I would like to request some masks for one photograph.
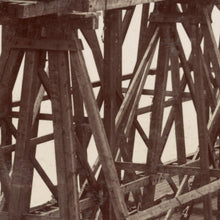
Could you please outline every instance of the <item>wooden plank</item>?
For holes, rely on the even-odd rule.
[[[38,144],[44,143],[48,141],[50,141],[54,139],[54,134],[53,133],[39,137],[31,138],[29,141],[30,145],[34,146]],[[3,153],[9,153],[16,150],[15,149],[16,144],[12,144],[10,145],[5,145],[0,148],[0,154]]]
[[[92,11],[105,10],[109,10],[119,8],[123,8],[132,6],[140,4],[156,2],[159,0],[126,0],[122,1],[112,0],[104,1],[106,0],[89,0],[89,10]]]
[[[138,109],[137,110],[136,114],[139,115],[141,115],[147,113],[152,112],[152,105],[150,105],[146,107],[142,107]],[[174,105],[175,101],[173,98],[172,98],[168,99],[169,100],[163,102],[163,106],[164,108],[169,107]],[[182,102],[187,102],[192,100],[192,98],[190,97],[186,98],[182,98]]]
[[[24,215],[24,220],[62,220],[60,219],[62,218],[58,217],[53,216],[55,217],[45,216],[40,216],[28,214]]]
[[[61,51],[72,50],[74,51],[78,49],[82,49],[82,44],[80,40],[79,40],[80,42],[75,43],[71,41],[65,40],[59,40],[59,41],[51,39],[39,39],[21,38],[13,38],[10,42],[11,49],[12,48],[21,48],[26,49],[45,50],[50,50]]]
[[[116,132],[115,119],[118,108],[116,100],[116,91],[121,91],[122,62],[122,10],[115,10],[113,11],[107,11],[104,18],[105,30],[104,59],[104,85],[103,89],[104,97],[104,124],[110,147],[112,151],[114,158],[117,150],[115,147],[116,141]]]
[[[0,155],[0,178],[1,182],[2,190],[4,193],[4,198],[2,201],[1,199],[2,209],[4,210],[8,208],[9,196],[10,187],[11,181],[9,174],[9,172],[11,168],[11,153],[9,152],[10,153],[4,155]],[[2,70],[1,75],[3,78],[3,74],[9,74],[8,72],[4,73],[4,69],[6,65],[9,54],[10,49],[8,47],[7,49],[8,40],[13,37],[14,32],[10,26],[6,27],[4,26],[2,29],[3,33],[2,34],[2,52],[0,60],[0,67]],[[7,118],[7,120],[2,120],[1,123],[1,144],[0,148],[5,145],[10,145],[12,141],[12,132],[10,128],[9,123],[13,123],[11,118]],[[5,100],[5,104],[3,101],[4,106],[2,106],[5,110],[4,109],[5,113],[9,113],[11,112],[11,108],[12,96],[10,91],[9,89],[9,94],[7,94],[8,100]],[[9,85],[12,86],[13,88],[13,85]]]
[[[61,220],[60,217],[56,217],[44,216],[37,215],[25,214],[27,215],[23,215],[23,219],[26,220]],[[9,220],[9,217],[7,212],[0,212],[0,216],[1,220]]]
[[[62,1],[58,0],[54,0],[54,1],[45,2],[41,1],[32,1],[28,3],[30,4],[19,4],[19,1],[17,1],[17,4],[12,5],[6,3],[9,1],[4,2],[3,6],[4,6],[3,14],[6,14],[9,16],[20,18],[27,18],[41,16],[51,14],[60,13],[66,11],[64,12],[69,12],[74,9],[76,10],[83,9],[79,6],[81,6],[81,2],[77,1],[72,1],[66,0]],[[6,9],[7,13],[4,12]]]
[[[73,29],[81,29],[90,30],[97,29],[98,27],[99,22],[98,18],[100,14],[99,12],[88,12],[70,11],[69,13],[61,14],[57,15],[56,13],[51,13],[47,14],[46,12],[42,12],[40,11],[36,13],[40,15],[38,17],[34,14],[29,16],[28,18],[30,18],[32,23],[33,22],[37,21],[36,20],[43,25],[47,23],[54,22],[55,20],[59,20],[63,23],[69,23]],[[21,19],[24,25],[28,23],[28,21],[24,19],[20,18],[19,19],[16,13],[20,9],[17,7],[21,7],[15,4],[11,4],[7,6],[7,3],[3,3],[3,5],[0,1],[0,5],[3,7],[1,8],[0,6],[0,24],[3,25],[12,25],[16,26],[17,24],[21,23]],[[37,1],[31,1],[31,3],[35,4],[37,3],[38,5]],[[44,16],[40,16],[41,13],[45,14]]]
[[[133,191],[139,190],[141,186],[142,187],[143,187],[149,184],[150,182],[150,177],[148,176],[144,177],[143,177],[139,179],[132,181],[126,184],[123,184],[121,187],[123,192],[126,193]]]
[[[125,162],[115,162],[117,169],[124,170],[130,172],[133,170],[137,172],[141,172],[148,171],[150,170],[146,168],[146,164],[141,163]],[[197,170],[198,169],[194,167],[199,167],[199,164],[200,160],[190,160],[190,162],[188,162],[180,166],[179,167],[180,170],[184,170],[184,167],[191,167],[192,169],[194,168]],[[169,163],[168,164],[162,165],[157,165],[156,170],[157,168],[157,172],[159,172],[163,173],[163,166],[169,170],[170,168],[171,172],[173,168],[173,172],[177,172],[178,171],[174,171],[176,166],[173,165]],[[212,175],[217,175],[219,174],[214,174],[216,172],[214,171],[219,169],[214,169],[213,168],[213,173]],[[186,172],[190,172],[188,168],[186,168]],[[175,162],[177,162],[176,160]],[[194,171],[196,172],[198,171]],[[173,161],[172,162],[173,164]]]
[[[151,52],[152,52],[152,47],[155,46],[155,42],[157,42],[159,30],[157,28],[151,40],[139,65],[135,73],[131,83],[125,97],[117,114],[116,119],[116,123],[115,121],[116,126],[116,130],[117,130],[128,108],[133,97],[135,93],[142,76],[143,72],[143,68],[148,60]]]
[[[115,124],[115,118],[119,107],[117,103],[117,92],[121,92],[122,63],[122,10],[112,10],[110,11],[106,11],[104,15],[104,66],[103,85],[102,90],[104,98],[104,117],[103,121],[105,130],[110,148],[113,158],[115,158],[118,150],[118,147],[116,141],[117,134]],[[109,220],[116,218],[115,213],[112,213],[112,205],[110,199],[107,199],[101,208],[103,217],[104,219]],[[120,179],[120,173],[119,176]]]
[[[192,48],[193,62],[193,68],[195,81],[196,97],[196,103],[198,111],[197,112],[198,135],[199,143],[200,154],[201,180],[201,185],[207,184],[209,181],[209,165],[208,144],[208,135],[206,127],[205,105],[204,88],[204,80],[201,67],[200,50],[199,51],[200,46],[198,28],[196,25],[191,25],[192,34],[191,39]],[[210,202],[210,198],[211,197],[208,196],[204,197],[204,218],[208,220],[208,219],[212,219],[212,208]]]
[[[143,4],[142,7],[141,23],[140,26],[140,33],[138,45],[138,59],[139,61],[141,57],[144,52],[143,53],[145,45],[145,42],[147,46],[147,44],[146,39],[147,41],[147,35],[151,34],[150,28],[149,30],[148,28],[148,24],[149,20],[148,22],[149,11],[150,5],[148,4]]]
[[[180,165],[185,163],[186,161],[186,155],[185,142],[184,137],[185,139],[184,131],[183,112],[182,105],[182,101],[180,88],[180,81],[179,62],[179,58],[178,56],[179,54],[174,44],[172,44],[171,49],[171,55],[170,60],[171,62],[172,86],[174,94],[175,101],[174,106],[174,111],[175,131],[176,138],[177,156],[178,164]],[[172,28],[175,29],[175,27]],[[181,176],[180,179],[181,181]]]
[[[7,0],[5,1],[1,0],[1,6],[4,10],[1,11],[2,14],[14,17],[21,18],[27,18],[41,16],[50,14],[63,13],[74,11],[80,11],[93,12],[103,10],[107,10],[123,8],[141,4],[157,2],[162,0],[126,0],[122,1],[112,0],[108,0],[106,3],[105,0],[84,0],[78,1],[74,0],[72,1],[66,0],[62,1],[58,0],[48,1],[50,2],[36,1],[28,1],[24,3],[24,1],[13,1]]]
[[[172,165],[168,165],[162,166],[164,165],[159,165],[158,168],[158,172],[164,173],[168,173],[174,175],[200,175],[201,171],[202,170],[198,167],[184,166],[179,167],[179,166]],[[219,169],[210,169],[209,168],[210,176],[214,177],[218,177],[219,179],[220,171]]]
[[[48,51],[49,63],[49,75],[51,86],[51,97],[53,117],[54,133],[55,146],[56,160],[57,174],[58,180],[58,200],[60,208],[60,214],[61,218],[80,219],[79,215],[78,194],[76,166],[76,147],[73,138],[72,130],[73,128],[72,113],[72,109],[70,97],[70,88],[69,75],[68,60],[68,56],[67,52],[56,52]],[[62,37],[62,30],[54,29],[50,34],[57,33],[56,37]]]
[[[143,89],[142,91],[142,95],[150,95],[150,96],[154,95],[154,90],[150,89]],[[189,92],[179,92],[181,93],[181,97],[184,98],[191,98],[191,96]],[[173,91],[171,91],[167,90],[166,92],[165,90],[165,96],[169,97],[173,97],[175,95]],[[128,89],[126,88],[122,88],[122,92],[125,93],[126,93]]]
[[[102,164],[102,168],[104,172],[106,183],[111,200],[114,208],[115,214],[118,218],[124,218],[127,214],[127,209],[121,192],[118,178],[113,159],[111,154],[110,147],[108,143],[103,124],[99,114],[98,108],[96,104],[90,80],[89,79],[88,74],[83,57],[81,51],[77,51],[79,52],[74,52],[70,54],[71,62],[73,62],[75,67],[77,79],[82,96],[84,100],[88,116],[89,116],[89,120],[93,133],[97,148],[100,158],[100,163]]]
[[[194,200],[215,192],[219,189],[220,185],[220,180],[217,180],[213,182],[203,186],[197,189],[181,195],[177,197],[163,202],[158,205],[155,205],[154,207],[141,211],[136,214],[130,216],[125,219],[129,220],[137,220],[135,219],[143,220],[154,217],[156,217],[162,213],[165,212],[171,208],[175,208]]]
[[[36,81],[37,62],[39,57],[39,53],[33,51],[29,51],[26,55],[26,60],[24,68],[24,75],[21,98],[22,96],[20,111],[20,117],[18,127],[17,144],[16,142],[15,156],[12,175],[12,179],[10,195],[9,212],[9,218],[16,219],[21,219],[22,214],[29,211],[30,203],[31,192],[31,188],[33,172],[33,167],[29,159],[30,150],[29,146],[28,141],[31,138],[33,126],[32,128],[33,113],[34,99],[36,93],[37,79]]]
[[[126,133],[124,134],[128,137],[130,133],[130,130],[132,126],[134,119],[135,116],[138,108],[139,103],[142,93],[142,91],[145,85],[147,77],[149,73],[151,64],[152,64],[153,58],[155,51],[157,43],[158,42],[155,42],[153,50],[152,49],[151,54],[147,63],[143,70],[143,74],[138,86],[135,97],[133,101],[132,106],[130,110],[129,116],[128,116],[124,132]]]
[[[12,163],[11,157],[11,153],[9,152],[10,153],[4,155],[0,155],[0,176],[2,188],[2,190],[4,193],[4,197],[1,201],[3,211],[4,210],[8,208],[9,195],[10,185],[10,180],[9,173],[11,169]],[[11,27],[4,27],[6,26],[2,27],[2,52],[0,60],[0,68],[3,68],[8,57],[10,49],[8,47],[7,49],[8,37],[12,38],[14,30],[13,31]],[[13,130],[12,130],[10,125],[12,122],[12,118],[8,118],[4,120],[1,120],[1,146],[8,145],[12,144],[12,140]],[[11,94],[8,99],[7,103],[5,103],[8,113],[12,112],[11,111],[12,103],[12,94]],[[1,73],[4,74],[4,72]]]
[[[190,15],[186,13],[170,13],[168,14],[162,13],[161,12],[159,17],[157,13],[152,13],[150,16],[149,20],[150,22],[167,23],[179,23],[188,22],[195,23],[202,22],[204,18],[199,15],[195,16],[196,15]]]
[[[86,12],[84,13],[80,11],[72,11],[69,13],[65,14],[61,16],[57,16],[58,20],[62,20],[60,21],[64,23],[69,23],[69,24],[72,28],[73,29],[89,30],[93,30],[98,29],[99,21],[98,16],[99,18],[100,12]]]

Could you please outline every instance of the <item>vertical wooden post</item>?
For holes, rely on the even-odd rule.
[[[151,119],[150,126],[150,133],[149,137],[150,141],[150,147],[147,158],[147,163],[152,173],[156,170],[155,164],[158,162],[160,155],[157,155],[157,151],[159,146],[158,145],[160,142],[162,126],[163,112],[163,102],[165,97],[165,93],[167,81],[167,76],[169,60],[169,46],[170,48],[169,40],[169,36],[170,26],[168,25],[162,24],[164,25],[160,27],[160,40],[159,51],[158,56],[157,71],[155,86],[155,93],[153,101],[153,106]]]
[[[33,51],[26,51],[26,59],[24,69],[24,74],[21,98],[22,96],[20,111],[20,115],[19,119],[17,140],[15,153],[15,157],[13,167],[12,179],[10,196],[9,207],[9,220],[19,220],[22,218],[22,214],[28,212],[30,207],[31,190],[33,173],[33,166],[30,160],[30,146],[28,142],[32,135],[32,129],[33,109],[36,92],[37,82],[36,84],[37,70],[38,60],[39,56],[39,52]]]
[[[122,10],[111,10],[109,11],[105,11],[104,18],[105,31],[104,34],[104,78],[103,82],[104,104],[104,125],[112,154],[114,159],[117,152],[115,126],[115,119],[118,107],[117,105],[116,98],[117,91],[121,94],[121,85],[122,65],[121,67],[122,59]],[[108,219],[113,219],[116,217],[111,216],[111,204],[109,200],[107,200],[104,209],[106,210],[103,214],[103,218],[107,220]]]
[[[8,145],[12,143],[12,135],[8,128],[6,121],[2,120],[1,123],[1,132],[2,130],[1,139],[1,145]],[[9,48],[7,48],[7,44],[9,41],[8,37],[13,37],[13,33],[12,28],[11,26],[2,26],[2,51],[7,50],[9,50]],[[11,168],[11,153],[8,154],[4,156],[7,164],[8,169],[10,170]],[[7,108],[9,113],[11,112],[12,94],[11,93],[9,100],[8,98]],[[12,119],[7,119],[11,122],[12,122]]]
[[[186,161],[185,142],[184,139],[184,127],[183,120],[182,101],[180,92],[180,75],[179,68],[180,70],[179,63],[179,55],[177,50],[174,44],[172,42],[171,47],[171,52],[170,56],[171,66],[172,82],[172,86],[174,94],[175,101],[174,108],[175,131],[176,136],[177,154],[177,160],[179,165],[184,164]],[[175,26],[171,28],[175,29]],[[180,181],[181,183],[181,179],[180,177]]]
[[[206,127],[206,120],[205,107],[204,84],[203,80],[204,78],[202,72],[200,55],[199,32],[199,30],[198,25],[192,23],[191,28],[192,32],[191,41],[192,45],[193,67],[195,80],[196,96],[196,103],[198,111],[197,112],[198,134],[199,138],[200,158],[200,165],[201,171],[200,180],[202,185],[207,184],[209,181],[209,167],[208,144],[208,135]],[[204,218],[208,220],[212,220],[212,210],[210,196],[208,195],[204,197]]]
[[[146,40],[150,41],[149,40],[146,35],[150,33],[148,29],[148,23],[149,9],[150,5],[148,4],[143,4],[142,7],[142,12],[140,28],[140,32],[138,48],[138,60],[140,60],[144,53],[144,48],[146,48],[146,44],[145,46]]]
[[[68,64],[68,52],[48,51],[49,61],[49,74],[51,85],[51,96],[53,116],[55,143],[56,162],[58,183],[58,201],[60,209],[60,214],[61,218],[68,219],[80,219],[80,215],[79,211],[77,178],[76,165],[76,147],[74,143],[73,136],[73,128],[72,107],[70,93],[70,78]]]
[[[1,202],[1,209],[4,209],[3,210],[8,208],[9,197],[10,179],[9,174],[11,167],[11,153],[10,153],[6,155],[0,155],[0,176],[2,188],[2,190],[4,193],[4,198]],[[8,59],[10,48],[6,48],[9,43],[10,39],[14,36],[15,32],[15,30],[13,31],[11,26],[2,26],[2,46],[1,61],[3,61],[4,62],[0,62],[0,68],[3,70],[5,67],[7,58]],[[1,126],[1,146],[7,145],[11,144],[12,138],[11,132],[9,130],[6,120],[2,120],[4,119],[2,118],[0,122]],[[9,93],[8,100],[2,102],[2,108],[5,108],[5,115],[1,115],[3,116],[1,117],[8,117],[8,114],[11,112],[12,92],[13,91],[9,91]],[[3,77],[4,71],[1,72],[1,77]],[[10,119],[6,119],[11,122],[12,120]]]
[[[48,51],[49,76],[53,119],[55,152],[57,175],[58,185],[58,202],[60,210],[60,217],[68,220],[73,219],[80,220],[80,215],[78,193],[77,170],[76,141],[73,134],[73,117],[70,86],[69,53],[67,50],[58,51],[54,50]],[[60,39],[65,40],[72,40],[71,24],[62,23],[59,19],[55,19],[47,23],[45,30],[47,38],[59,41]]]
[[[117,91],[121,93],[121,80],[122,68],[121,64],[122,60],[122,42],[121,38],[122,20],[122,14],[121,10],[111,10],[105,12],[104,23],[105,23],[104,56],[104,115],[104,124],[106,132],[113,155],[115,155],[115,119],[117,111],[116,95]]]

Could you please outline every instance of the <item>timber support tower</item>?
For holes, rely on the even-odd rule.
[[[220,1],[186,0],[166,0],[162,1],[146,0],[50,0],[46,1],[0,0],[0,22],[2,26],[2,50],[0,60],[0,117],[1,135],[0,158],[0,173],[1,189],[3,193],[1,203],[0,220],[58,220],[101,219],[106,220],[115,219],[142,220],[156,218],[173,219],[187,219],[199,216],[207,220],[215,219],[220,213],[219,127],[220,123],[220,55],[216,36],[213,31],[211,15],[214,8],[219,8]],[[122,52],[123,44],[129,34],[129,26],[136,7],[141,11],[139,39],[137,46],[137,55],[132,73],[122,73],[122,60],[127,58]],[[56,163],[57,184],[52,181],[36,156],[39,145],[50,141],[54,146],[54,155]],[[54,199],[46,204],[30,208],[31,195],[34,169],[36,170],[50,191]],[[186,102],[191,104],[195,114],[195,135],[198,145],[193,153],[189,154],[185,136],[186,130],[185,110],[184,106]],[[78,34],[80,30],[91,50],[100,81],[90,82],[90,70],[87,66],[83,54],[83,46]],[[174,140],[172,149],[176,151],[175,159],[166,163],[161,159],[166,151],[168,138],[171,134]],[[103,15],[104,25],[104,54],[102,52],[98,34],[98,17]],[[92,167],[88,160],[91,156],[87,149],[91,142],[93,137],[98,156]],[[20,99],[15,101],[13,91],[18,77],[22,78]],[[39,131],[44,130],[41,121],[51,123],[54,132],[41,135]],[[180,36],[183,31],[189,41],[188,54]],[[44,102],[51,102],[51,114],[44,111]],[[134,158],[138,158],[138,152],[145,162],[134,162]],[[145,101],[145,97],[152,97],[151,101]],[[179,25],[183,28],[180,32]]]

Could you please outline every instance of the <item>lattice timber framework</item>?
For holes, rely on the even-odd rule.
[[[0,4],[2,31],[2,50],[0,60],[0,115],[1,135],[0,158],[1,204],[0,219],[6,220],[35,219],[42,220],[117,219],[140,220],[156,218],[175,219],[203,218],[209,220],[219,215],[220,203],[219,137],[220,109],[219,93],[220,83],[220,54],[213,29],[211,16],[213,11],[218,12],[218,2],[210,1],[163,1],[159,2],[135,1],[72,1],[62,0],[48,1],[2,0]],[[135,43],[129,35],[129,26],[136,9],[140,16],[140,34],[138,31],[137,55],[132,73],[122,73],[122,60],[130,61],[130,55],[122,54],[123,43],[127,41],[134,47]],[[32,187],[36,170],[53,196],[52,200],[37,207],[31,207]],[[100,81],[91,81],[91,69],[83,55],[83,46],[80,36],[84,36],[83,40],[91,50]],[[98,17],[102,15],[96,10],[104,10],[104,56],[98,30]],[[42,164],[45,159],[49,162],[54,156],[56,161],[49,171]],[[47,154],[39,157],[38,152],[43,149]],[[91,160],[97,152],[98,156],[93,165]],[[56,173],[55,180],[50,177],[54,169]],[[47,132],[51,126],[52,133]],[[175,158],[167,162],[167,158]],[[21,90],[17,89],[20,83]]]

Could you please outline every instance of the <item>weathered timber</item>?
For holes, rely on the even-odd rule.
[[[23,215],[23,219],[26,220],[61,220],[60,217],[56,217],[44,216],[37,215],[25,214],[27,215]],[[0,212],[0,218],[3,220],[9,220],[9,217],[7,212]]]
[[[142,91],[142,95],[151,95],[153,96],[154,94],[154,90],[150,89],[143,89]],[[191,96],[189,92],[179,92],[181,93],[181,97],[184,98],[191,98]],[[165,96],[170,97],[172,97],[176,94],[172,91],[165,91]],[[129,90],[126,88],[122,88],[122,92],[125,93]],[[216,103],[216,100],[215,101]]]
[[[174,105],[174,110],[175,132],[176,138],[177,156],[178,164],[180,165],[185,163],[186,161],[186,155],[185,142],[184,137],[185,139],[184,130],[183,113],[181,95],[181,91],[179,91],[180,85],[180,78],[179,65],[178,52],[174,44],[171,44],[171,55],[170,53],[171,59],[170,57],[171,64],[172,84],[173,91],[175,95],[174,96],[175,101],[173,107]],[[174,30],[175,32],[175,27],[171,26]],[[180,183],[182,178],[180,175]]]
[[[187,218],[193,210],[194,198],[202,197],[198,201],[203,201],[207,211],[204,215],[206,219],[212,219],[212,206],[209,187],[213,179],[220,178],[218,150],[214,145],[218,145],[219,125],[219,53],[209,16],[214,6],[185,1],[180,3],[163,1],[152,4],[143,4],[142,11],[137,55],[133,73],[128,75],[122,75],[122,46],[127,37],[136,4],[145,2],[144,0],[128,1],[101,0],[63,1],[42,1],[2,0],[0,4],[0,22],[9,26],[0,61],[1,81],[0,86],[1,118],[0,122],[3,138],[0,150],[0,157],[15,151],[15,165],[22,167],[23,162],[17,162],[19,145],[21,158],[30,165],[24,170],[31,173],[28,181],[17,178],[20,187],[17,191],[14,184],[11,190],[10,166],[1,159],[0,178],[2,185],[6,184],[6,189],[2,188],[6,199],[4,210],[7,210],[8,193],[19,199],[9,204],[9,213],[1,214],[7,219],[54,219],[138,219],[145,219],[160,216],[167,211],[166,219],[170,219],[176,207],[186,203]],[[182,105],[186,101],[192,101],[196,111],[198,126],[200,152],[196,151],[193,157],[186,156],[184,128],[186,123]],[[34,212],[28,207],[32,177],[32,173],[34,166],[57,201],[49,208],[43,205]],[[22,93],[21,99],[10,104],[15,83],[24,51],[28,55],[38,54],[39,58],[30,63],[30,58],[24,57],[25,65],[37,67],[28,77],[36,77],[36,85],[32,82],[33,91],[29,94]],[[45,143],[50,140],[55,140],[56,167],[58,176],[58,185],[54,185],[41,165],[41,161],[34,156],[38,144]],[[90,70],[83,58],[82,45],[78,39],[78,28],[82,32],[91,50],[100,80],[93,82],[89,81]],[[99,41],[99,31],[94,30],[98,25],[96,13],[69,12],[73,9],[87,11],[100,9],[104,11],[104,57],[102,53],[102,46]],[[167,164],[161,162],[168,144],[168,137],[173,137],[174,121],[175,123],[175,144],[177,148],[177,159]],[[37,136],[38,120],[53,121],[54,132],[43,136]],[[93,168],[90,164],[90,147],[94,137],[98,156]],[[187,59],[185,52],[185,44],[181,43],[183,30],[192,43]],[[36,40],[28,35],[27,26],[32,27],[35,23],[41,34]],[[52,114],[40,112],[41,103],[46,100],[52,102]],[[204,195],[194,195],[195,191],[180,195],[184,192],[201,187],[208,187]],[[33,131],[24,130],[26,137],[21,141],[22,124],[31,126]],[[133,163],[137,158],[137,152],[147,158],[146,163]],[[16,145],[6,141],[8,135],[16,138]],[[13,213],[12,206],[21,202],[22,207],[16,207],[17,213]],[[164,121],[163,112],[170,110],[168,117]],[[182,22],[183,28],[180,32],[176,22]],[[99,89],[97,96],[95,101],[93,88]],[[161,186],[161,180],[169,188],[169,192]],[[122,80],[130,80],[122,84],[129,87],[121,89]],[[160,202],[175,196],[175,198],[156,206]],[[151,60],[156,64],[156,68],[150,69]],[[24,109],[24,103],[29,103],[28,109]],[[27,77],[25,72],[23,79],[25,85]],[[163,194],[157,195],[160,186]],[[19,193],[26,196],[22,201]],[[12,171],[12,180],[17,171]],[[177,175],[182,180],[179,186]],[[17,129],[14,119],[19,121]],[[151,112],[146,117],[140,115]],[[178,204],[179,197],[184,199]],[[136,132],[140,135],[136,141]],[[153,214],[148,210],[156,210]],[[156,48],[159,54],[153,52]],[[194,11],[199,13],[194,15]],[[42,213],[40,217],[37,213]]]
[[[144,70],[143,69],[147,62],[149,58],[150,51],[152,51],[152,47],[157,46],[154,44],[156,44],[158,36],[158,29],[157,29],[154,34],[148,47],[145,52],[145,54],[142,59],[138,68],[135,74],[131,84],[129,87],[129,88],[118,112],[116,118],[116,130],[117,130],[129,106],[133,96],[134,95],[139,83],[144,72]]]
[[[139,108],[138,107],[136,114],[138,115],[142,115],[146,113],[152,112],[152,105],[148,105],[150,106]],[[169,100],[163,102],[163,106],[164,108],[166,107],[170,107],[174,105],[175,103],[175,99],[172,98],[168,99]],[[192,98],[190,97],[186,98],[182,98],[182,102],[185,103],[183,102],[188,102],[192,100]]]
[[[174,208],[187,203],[188,202],[202,197],[215,192],[219,189],[220,181],[220,180],[217,180],[213,182],[201,187],[197,189],[181,195],[177,197],[164,202],[151,208],[141,211],[136,214],[127,217],[128,220],[138,219],[143,220],[149,218],[155,217],[168,210],[171,208]]]
[[[188,22],[195,23],[202,22],[204,18],[199,15],[195,16],[196,15],[192,15],[181,13],[172,13],[166,14],[161,13],[159,17],[157,13],[152,13],[149,19],[149,21],[153,22],[162,23],[179,23]]]
[[[11,44],[11,48],[21,48],[26,49],[45,50],[62,51],[73,50],[82,49],[82,47],[80,43],[77,43],[70,41],[61,40],[57,41],[58,40],[44,39],[37,40],[35,39],[33,40],[29,38],[15,38],[10,42]]]
[[[140,60],[141,57],[144,49],[143,48],[146,42],[145,43],[146,37],[146,35],[150,33],[150,30],[148,33],[147,29],[148,25],[148,20],[150,5],[148,4],[143,4],[142,6],[142,10],[141,19],[139,39],[138,46],[138,58],[137,63],[139,59]]]
[[[30,149],[27,141],[31,138],[32,132],[32,123],[33,117],[34,97],[34,93],[36,89],[36,82],[37,60],[39,57],[39,52],[27,52],[27,56],[26,63],[24,69],[24,81],[22,93],[21,107],[17,138],[16,149],[15,148],[16,153],[13,169],[11,188],[10,196],[9,213],[9,219],[21,219],[21,217],[24,212],[28,212],[30,204],[30,198],[32,179],[33,171],[33,167],[30,163],[29,157]],[[25,172],[25,177],[23,176],[23,172]]]
[[[99,115],[97,106],[95,102],[94,96],[91,85],[89,80],[87,71],[84,62],[81,51],[71,53],[71,62],[73,62],[76,70],[76,77],[78,82],[82,97],[83,97],[89,118],[90,123],[96,143],[99,154],[101,155],[100,160],[103,169],[106,182],[112,202],[114,208],[115,214],[118,218],[127,216],[127,209],[124,201],[123,200],[116,171],[113,160],[111,156],[110,148],[107,139],[101,119]]]
[[[3,0],[0,2],[2,9],[0,12],[1,15],[6,16],[20,18],[29,18],[46,15],[52,14],[63,13],[67,13],[73,11],[78,11],[93,12],[103,10],[108,10],[128,7],[133,6],[140,4],[161,1],[159,0],[134,0],[130,1],[128,0],[122,1],[110,0],[106,2],[103,0],[84,0],[80,1],[72,0],[73,1],[67,0],[62,1],[58,0],[54,0],[45,2],[46,1],[33,1],[13,0]]]
[[[129,136],[132,124],[133,124],[134,118],[135,115],[138,107],[138,104],[140,100],[142,91],[144,86],[146,82],[146,79],[149,73],[151,64],[152,64],[153,56],[155,51],[155,47],[154,48],[151,52],[151,56],[150,56],[148,61],[142,71],[143,71],[143,74],[140,80],[139,85],[137,89],[135,97],[132,104],[126,125],[125,129],[125,133],[127,137]],[[156,42],[155,44],[154,46],[156,46]]]
[[[57,164],[58,186],[58,198],[60,206],[62,218],[70,218],[79,219],[78,195],[76,175],[76,147],[74,144],[72,133],[72,112],[70,96],[70,90],[69,77],[67,57],[67,52],[49,52],[49,74],[51,85],[51,89],[52,109],[54,113],[54,120],[53,118],[54,126],[55,141],[56,159]],[[68,132],[63,133],[64,129],[68,129]],[[64,106],[61,111],[60,106]]]
[[[114,159],[117,152],[116,139],[116,134],[115,119],[118,108],[117,101],[117,91],[119,92],[121,91],[122,61],[122,10],[112,10],[110,11],[106,11],[104,17],[105,30],[104,31],[105,40],[104,49],[104,65],[103,85],[102,90],[103,88],[104,102],[104,119],[103,121],[108,141],[112,154]],[[107,220],[113,219],[115,218],[111,210],[112,210],[110,201],[108,199],[103,205],[102,209],[104,209],[103,218]],[[116,59],[112,59],[113,56]]]
[[[192,36],[191,41],[192,45],[193,61],[193,65],[195,81],[195,87],[197,92],[196,95],[196,101],[197,109],[200,109],[197,112],[198,133],[199,139],[200,156],[201,178],[201,184],[207,184],[209,181],[209,170],[208,172],[209,164],[209,158],[207,157],[208,153],[208,136],[206,128],[205,111],[205,102],[203,93],[204,89],[204,84],[201,66],[201,61],[199,51],[199,38],[198,29],[197,25],[192,25]],[[211,202],[210,199],[209,195],[205,197],[204,198],[204,218],[208,220],[208,219],[212,219],[212,210],[210,202]]]

